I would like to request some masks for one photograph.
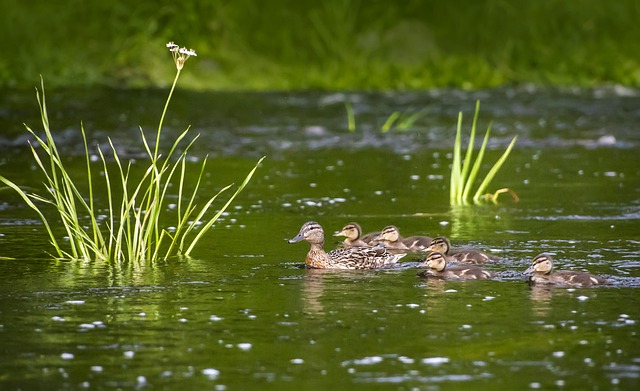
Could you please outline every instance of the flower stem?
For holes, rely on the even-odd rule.
[[[163,124],[166,113],[176,85],[180,75],[181,69],[178,69],[171,88],[164,107],[159,123],[156,137],[156,141],[154,150],[154,154],[152,158],[154,162],[157,161],[160,141],[160,137]]]

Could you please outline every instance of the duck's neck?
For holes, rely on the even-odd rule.
[[[310,267],[319,268],[323,268],[328,261],[328,257],[324,250],[324,242],[318,243],[310,243],[310,249],[307,255],[306,260],[306,265]]]

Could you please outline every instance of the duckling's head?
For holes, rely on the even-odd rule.
[[[426,266],[439,272],[443,271],[446,267],[446,263],[445,256],[439,252],[435,251],[430,253],[427,257],[425,262]]]
[[[309,221],[304,224],[297,235],[288,241],[288,243],[295,243],[304,240],[308,241],[310,243],[324,243],[324,233],[322,227],[318,223],[313,221]]]
[[[525,270],[524,274],[536,273],[541,274],[549,274],[553,267],[553,260],[549,255],[545,254],[539,254],[534,258],[530,267]]]
[[[394,226],[386,226],[380,233],[380,234],[375,237],[374,240],[379,241],[383,241],[394,242],[398,241],[400,236],[398,228]]]
[[[351,240],[356,240],[360,237],[361,233],[361,227],[356,223],[350,223],[346,225],[345,225],[340,232],[335,233],[334,236],[342,236],[346,237]]]
[[[426,251],[439,252],[443,254],[447,254],[449,250],[450,246],[450,244],[447,238],[442,236],[433,239],[430,244],[425,250]]]

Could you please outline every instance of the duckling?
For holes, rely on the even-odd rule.
[[[373,238],[380,233],[370,233],[362,236],[362,231],[360,225],[356,223],[349,223],[343,227],[341,231],[334,234],[333,236],[342,236],[346,237],[343,243],[344,247],[365,247],[369,246],[373,244]]]
[[[383,246],[367,247],[353,247],[333,250],[327,253],[324,250],[324,231],[318,222],[310,221],[304,224],[297,235],[287,242],[294,243],[304,240],[310,243],[310,249],[306,257],[305,262],[306,266],[310,268],[356,269],[371,269],[392,265],[407,254],[389,254]]]
[[[411,251],[423,251],[431,242],[432,238],[425,236],[413,236],[404,238],[400,236],[398,228],[394,226],[387,226],[381,231],[379,235],[374,238],[374,240],[382,242],[386,247],[393,249]]]
[[[425,249],[425,251],[435,251],[444,254],[446,259],[452,262],[479,264],[482,264],[499,259],[498,257],[484,253],[476,249],[455,249],[451,248],[449,240],[445,237],[441,236],[433,239],[430,244]]]
[[[590,287],[596,285],[601,285],[607,283],[606,279],[586,272],[576,271],[562,271],[552,272],[553,264],[552,258],[546,254],[539,254],[534,258],[530,267],[525,270],[524,275],[530,275],[528,279],[530,283],[539,284],[543,284],[566,285],[580,287]]]
[[[417,275],[424,277],[435,277],[447,279],[487,279],[492,277],[495,275],[488,271],[484,270],[477,266],[470,265],[460,266],[447,266],[445,255],[436,251],[429,254],[424,263],[420,266],[426,266],[428,269]]]

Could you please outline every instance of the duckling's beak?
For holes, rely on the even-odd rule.
[[[420,251],[429,252],[434,252],[433,246],[431,245],[428,246],[420,249],[422,250]]]
[[[340,231],[335,233],[332,235],[335,237],[343,236],[347,236],[344,233],[344,231]]]
[[[304,240],[304,235],[300,232],[294,237],[288,240],[288,243],[295,243]]]
[[[381,233],[377,234],[372,240],[373,241],[379,241],[383,238],[383,234]]]
[[[534,272],[534,266],[532,265],[530,266],[522,273],[526,275],[531,274]]]

